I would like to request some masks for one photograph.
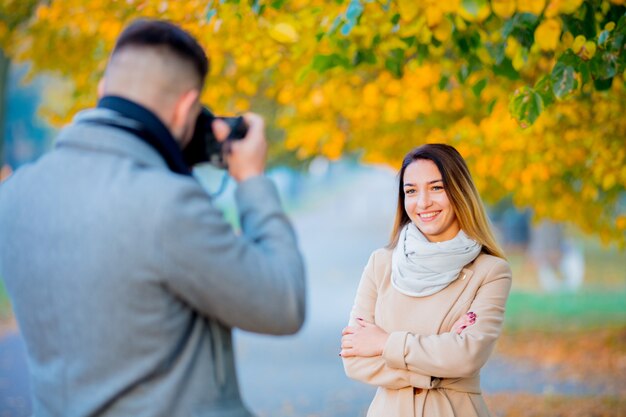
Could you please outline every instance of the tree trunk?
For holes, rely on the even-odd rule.
[[[7,104],[8,99],[7,95],[8,91],[8,79],[10,64],[10,59],[0,47],[0,170],[5,164],[5,124]]]

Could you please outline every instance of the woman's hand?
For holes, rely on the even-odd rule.
[[[459,334],[469,326],[474,324],[476,320],[476,314],[472,312],[468,312],[457,320],[452,327],[452,331]]]
[[[357,326],[344,328],[342,332],[341,349],[340,356],[345,357],[361,356],[366,357],[378,356],[382,355],[383,350],[387,341],[389,334],[384,331],[379,327],[372,323],[365,322],[362,318],[357,318]]]

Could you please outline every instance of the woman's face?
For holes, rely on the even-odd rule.
[[[458,221],[444,187],[442,176],[434,161],[419,159],[407,166],[404,173],[403,185],[405,200],[404,207],[410,219],[429,241],[436,242],[451,240],[456,236],[460,229]]]

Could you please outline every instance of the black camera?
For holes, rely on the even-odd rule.
[[[242,116],[234,117],[223,117],[215,116],[205,107],[203,107],[197,119],[192,139],[189,143],[183,150],[183,154],[185,161],[190,167],[196,164],[207,162],[221,169],[228,169],[224,156],[228,149],[230,141],[243,139],[247,133],[248,128]],[[221,142],[217,141],[213,132],[212,123],[216,119],[220,119],[227,123],[231,130],[225,141]]]

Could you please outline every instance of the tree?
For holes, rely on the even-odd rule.
[[[11,61],[10,57],[15,47],[19,42],[16,35],[22,28],[32,15],[38,2],[33,0],[3,0],[0,3],[0,169],[2,169],[4,162],[4,142],[6,103],[5,99],[6,95],[9,71],[11,66]]]
[[[626,127],[625,54],[626,22],[624,0],[462,0],[417,2],[413,0],[337,0],[176,1],[152,0],[96,1],[64,0],[39,6],[28,26],[22,30],[13,58],[31,62],[33,72],[53,71],[73,81],[70,105],[49,102],[42,111],[55,123],[62,123],[76,110],[95,103],[95,85],[102,74],[106,58],[122,26],[137,15],[172,19],[199,37],[211,58],[211,75],[202,99],[217,112],[238,112],[261,107],[284,136],[274,143],[274,151],[288,150],[303,161],[319,153],[333,159],[349,153],[362,153],[364,161],[396,165],[410,147],[433,141],[454,144],[468,160],[481,193],[492,203],[510,195],[518,207],[532,207],[536,217],[572,222],[588,233],[596,233],[604,240],[626,244],[626,216],[624,212],[626,181]]]

